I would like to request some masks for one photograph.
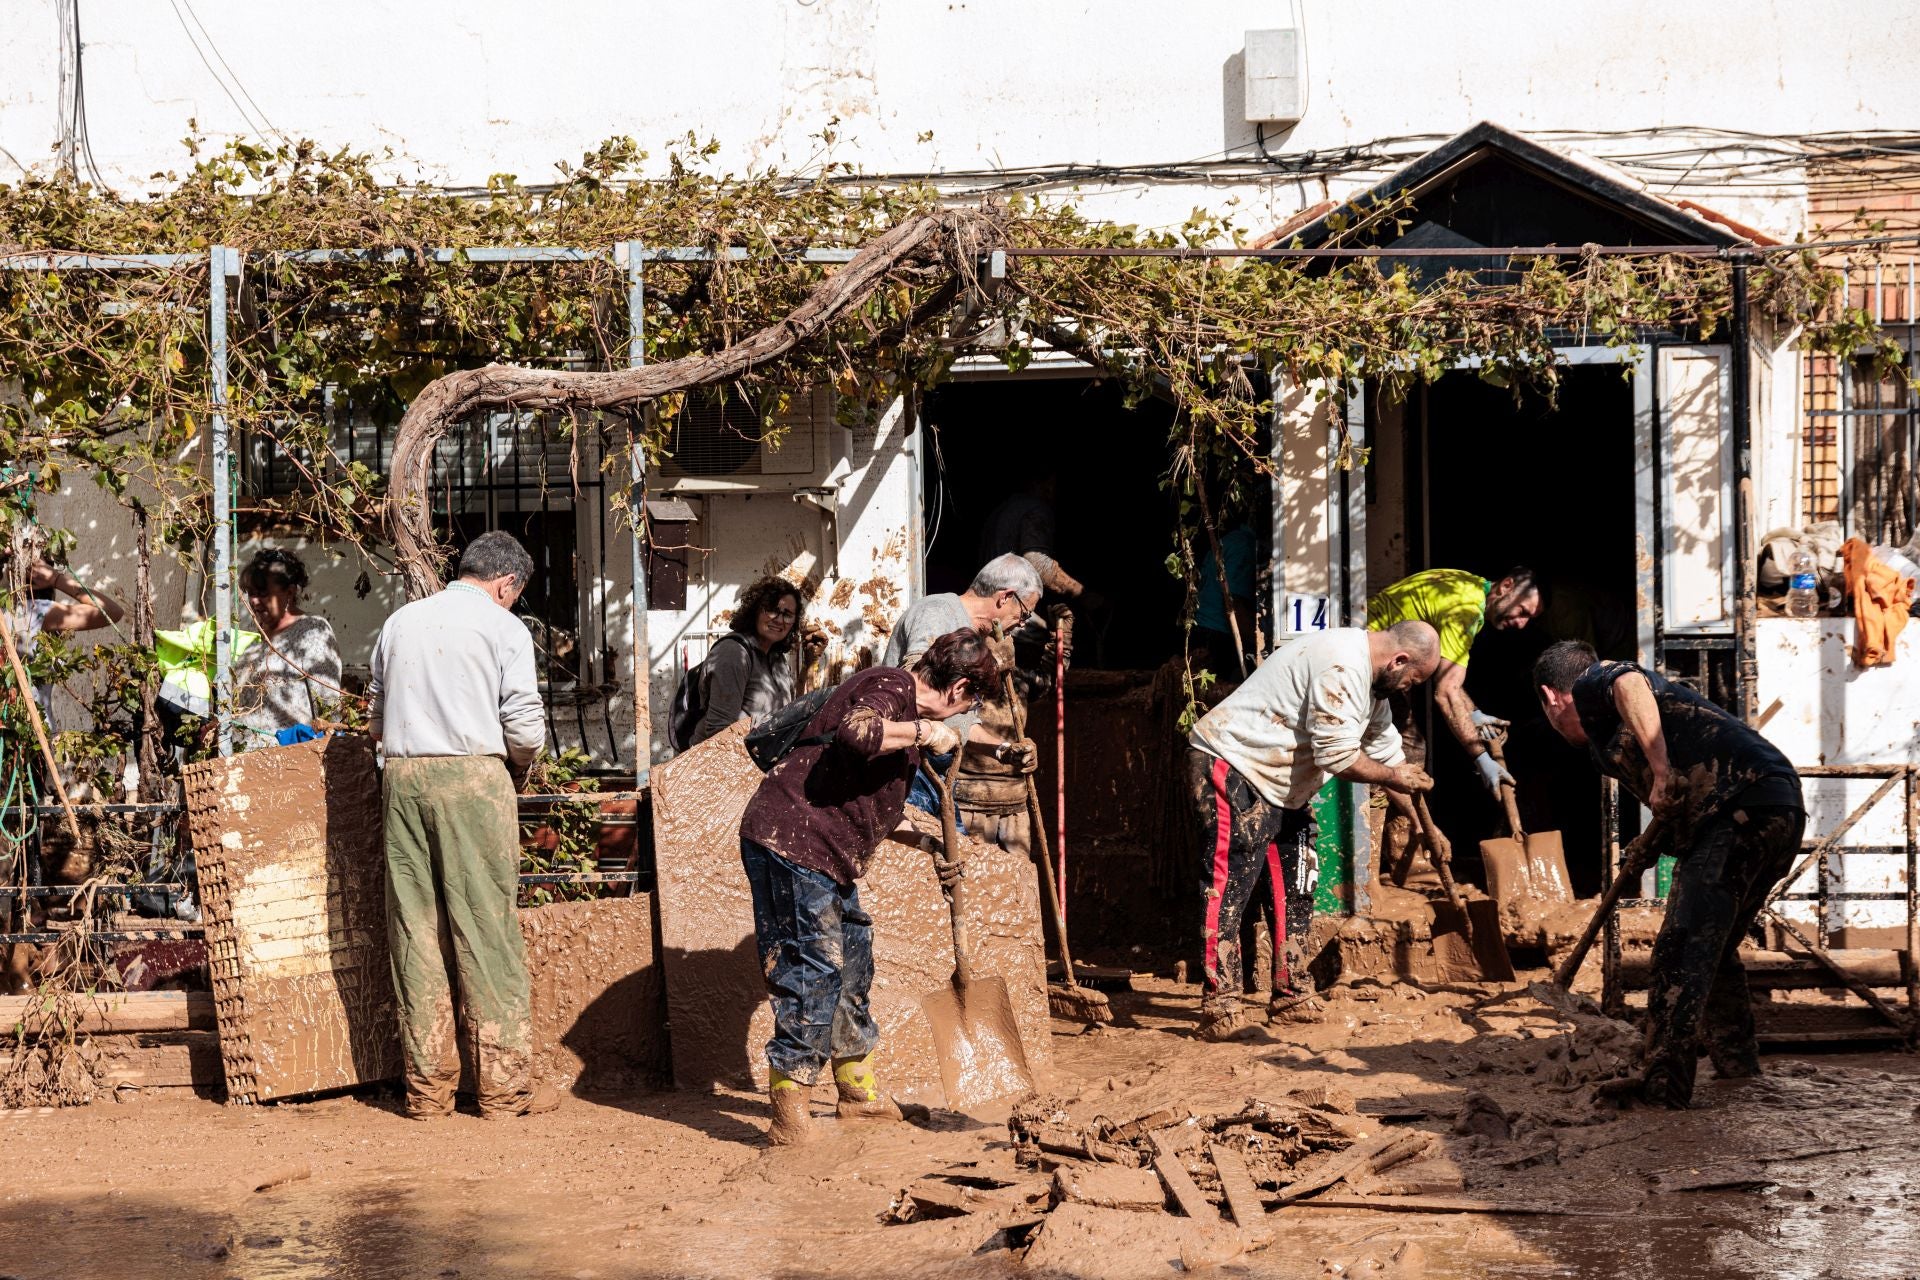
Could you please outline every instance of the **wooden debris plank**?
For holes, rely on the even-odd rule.
[[[108,993],[76,997],[70,1006],[76,1015],[74,1030],[91,1034],[216,1030],[215,1007],[211,992],[154,992]],[[43,997],[27,995],[0,997],[0,1032],[13,1027],[46,1001]]]
[[[1144,1156],[1131,1148],[1091,1138],[1080,1132],[1060,1126],[1038,1125],[1031,1128],[1028,1135],[1032,1143],[1044,1151],[1106,1163],[1138,1168],[1145,1164]]]
[[[1206,1224],[1217,1224],[1220,1220],[1219,1213],[1199,1190],[1179,1158],[1162,1154],[1154,1159],[1154,1167],[1184,1215]]]
[[[1209,1151],[1219,1178],[1228,1207],[1236,1223],[1243,1228],[1253,1228],[1266,1218],[1265,1209],[1240,1153],[1231,1148],[1218,1144],[1210,1144]]]
[[[1371,1160],[1407,1135],[1396,1132],[1390,1132],[1356,1144],[1337,1157],[1322,1164],[1316,1172],[1281,1189],[1277,1197],[1282,1205],[1289,1204],[1324,1190],[1345,1177],[1366,1167]]]
[[[1402,1134],[1366,1162],[1368,1172],[1376,1174],[1425,1154],[1435,1136],[1422,1130]]]
[[[1580,1210],[1558,1205],[1433,1196],[1399,1196],[1393,1197],[1331,1194],[1297,1202],[1295,1208],[1362,1210],[1411,1213],[1459,1213],[1604,1217],[1619,1216],[1605,1211]]]
[[[1736,1167],[1723,1166],[1718,1168],[1662,1174],[1654,1178],[1654,1190],[1665,1193],[1678,1192],[1728,1191],[1757,1190],[1774,1184],[1775,1180],[1769,1177],[1758,1166]]]
[[[1099,1207],[1139,1210],[1159,1210],[1166,1206],[1166,1192],[1159,1177],[1152,1170],[1111,1165],[1075,1165],[1061,1168],[1055,1172],[1053,1183],[1059,1201],[1087,1204]]]

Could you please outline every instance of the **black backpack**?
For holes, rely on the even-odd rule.
[[[803,746],[831,744],[835,734],[805,735],[806,727],[824,706],[836,689],[829,687],[806,694],[770,716],[746,735],[744,742],[746,751],[763,773],[769,772],[794,749]]]
[[[720,645],[732,639],[746,644],[745,636],[729,631],[713,642],[705,659],[693,667],[683,670],[681,682],[676,690],[669,717],[669,743],[676,752],[685,751],[693,745],[693,736],[707,711],[707,692],[706,665]]]

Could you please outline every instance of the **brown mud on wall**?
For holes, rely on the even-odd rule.
[[[664,987],[655,957],[652,895],[637,893],[629,897],[554,904],[519,911],[531,985],[536,1078],[557,1088],[601,1092],[622,1092],[660,1084],[667,1078]]]
[[[738,820],[763,775],[745,754],[738,725],[653,770],[652,788],[661,935],[675,1083],[682,1088],[765,1085],[763,1048],[773,1028],[756,950],[749,888],[739,859]],[[887,841],[879,849],[859,892],[874,921],[873,1013],[881,1033],[875,1060],[882,1082],[904,1100],[943,1105],[944,1089],[921,997],[948,986],[953,970],[950,917],[927,851]],[[977,976],[998,975],[1006,980],[1027,1060],[1039,1072],[1051,1058],[1037,879],[1030,862],[968,840],[969,907]]]
[[[228,1094],[234,1101],[262,1101],[393,1078],[400,1070],[397,1019],[386,940],[380,788],[369,740],[356,736],[335,737],[189,765],[184,774],[190,832],[198,863],[210,967]]]

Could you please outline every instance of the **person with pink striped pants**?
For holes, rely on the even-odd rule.
[[[1188,741],[1189,783],[1204,856],[1203,886],[1201,1037],[1212,1040],[1233,1039],[1252,1027],[1243,1003],[1239,934],[1245,913],[1264,883],[1272,894],[1274,955],[1269,1017],[1303,1014],[1313,1008],[1313,986],[1298,954],[1310,917],[1316,832],[1310,802],[1328,776],[1408,793],[1430,789],[1431,778],[1406,760],[1387,698],[1433,676],[1439,660],[1438,634],[1425,622],[1409,621],[1381,631],[1335,628],[1284,644],[1193,728]]]

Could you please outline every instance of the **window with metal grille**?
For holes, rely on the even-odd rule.
[[[1920,405],[1911,377],[1916,325],[1891,326],[1905,351],[1900,367],[1881,369],[1870,352],[1845,359],[1823,356],[1809,359],[1807,424],[1803,438],[1803,498],[1807,522],[1837,521],[1847,536],[1858,536],[1872,545],[1903,546],[1912,538],[1920,511],[1920,491],[1914,484]]]

